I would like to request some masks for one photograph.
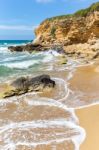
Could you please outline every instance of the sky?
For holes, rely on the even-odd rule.
[[[81,9],[85,8],[89,6],[93,3],[99,1],[97,0],[0,0],[0,40],[26,40],[24,39],[28,40],[28,39],[32,40],[34,37],[34,30],[41,22],[47,18],[60,15],[69,14]]]

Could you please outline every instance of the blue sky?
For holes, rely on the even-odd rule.
[[[98,1],[99,0],[0,0],[0,39],[33,39],[33,29],[41,23],[44,19],[54,16],[66,14],[75,12],[76,11],[79,9],[88,7],[91,4]]]

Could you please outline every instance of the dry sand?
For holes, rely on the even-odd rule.
[[[84,108],[76,110],[76,113],[78,117],[80,122],[80,126],[81,126],[85,129],[86,133],[86,138],[83,144],[81,145],[80,150],[99,150],[99,104],[96,104],[98,105],[87,107],[88,108]]]

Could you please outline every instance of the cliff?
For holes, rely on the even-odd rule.
[[[57,45],[61,45],[67,54],[68,53],[74,53],[78,50],[79,55],[82,50],[84,50],[83,51],[87,49],[89,50],[92,49],[99,50],[99,2],[92,4],[89,8],[77,11],[76,13],[69,15],[67,15],[59,16],[47,19],[41,23],[37,29],[35,31],[36,38],[33,43],[37,44],[54,46]],[[96,53],[95,54],[94,52],[93,57],[95,57]]]
[[[37,29],[35,31],[36,38],[32,43],[22,46],[18,46],[14,47],[14,46],[9,47],[9,48],[12,52],[15,51],[19,51],[17,52],[23,51],[27,51],[31,53],[31,52],[36,51],[45,51],[51,49],[57,50],[65,53],[68,57],[84,59],[90,60],[99,58],[99,2],[92,4],[89,8],[81,10],[78,11],[73,14],[60,16],[55,17],[47,19],[41,23]]]
[[[75,14],[63,16],[54,17],[49,19],[47,19],[42,23],[40,25],[35,31],[36,38],[34,42],[38,42],[44,44],[52,44],[54,43],[67,45],[77,43],[84,43],[88,41],[90,39],[95,38],[93,37],[99,38],[99,2],[94,4],[88,8],[84,10],[81,10],[75,13]]]

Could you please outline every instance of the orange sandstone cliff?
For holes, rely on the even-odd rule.
[[[99,54],[99,2],[92,4],[89,8],[78,11],[74,14],[68,15],[59,16],[47,19],[39,25],[39,26],[35,31],[36,38],[33,43],[36,44],[40,44],[45,46],[48,45],[50,46],[61,45],[66,53],[70,56],[74,54],[82,58],[87,56],[90,58],[97,58]]]

